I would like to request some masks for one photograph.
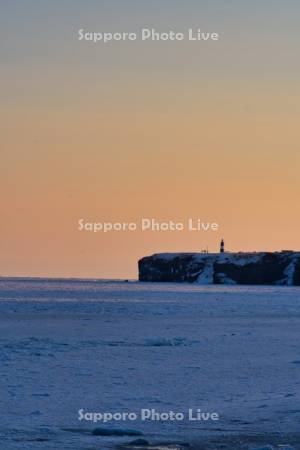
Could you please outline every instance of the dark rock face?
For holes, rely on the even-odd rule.
[[[263,254],[258,262],[246,264],[242,267],[234,264],[234,260],[232,263],[221,263],[216,261],[214,265],[214,282],[218,284],[220,273],[225,273],[226,276],[238,284],[249,284],[247,285],[256,284],[275,284],[285,278],[284,272],[286,265],[282,258],[279,258],[277,254],[271,253]]]
[[[192,282],[196,281],[199,273],[204,268],[205,262],[200,262],[194,261],[193,254],[184,254],[176,256],[170,260],[158,255],[143,258],[138,262],[139,270],[139,281],[178,282]]]
[[[295,266],[295,268],[293,278],[293,285],[300,286],[300,258],[296,261]]]
[[[196,282],[202,284],[214,284],[281,285],[295,285],[300,286],[300,252],[280,252],[272,253],[262,252],[260,253],[236,253],[214,254],[188,253],[166,254],[157,254],[143,258],[138,262],[139,270],[139,281],[165,282]]]

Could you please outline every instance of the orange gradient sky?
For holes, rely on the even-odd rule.
[[[255,1],[248,5],[239,1],[154,1],[150,5],[142,1],[54,1],[50,3],[13,0],[1,8],[1,62],[1,193],[0,274],[16,276],[53,276],[133,278],[137,277],[137,259],[154,252],[198,251],[208,246],[211,251],[217,251],[221,236],[230,251],[300,249],[300,224],[299,72],[300,64],[297,57],[300,36],[297,20],[300,10],[298,2]],[[141,42],[98,44],[77,41],[77,30],[82,27],[94,31],[135,31],[147,25],[162,30],[199,27],[220,33],[220,41],[208,43],[180,42]],[[78,231],[78,219],[83,218],[89,221],[138,221],[142,217],[154,217],[161,221],[171,219],[185,222],[190,217],[221,224],[219,232],[141,232],[96,234]]]

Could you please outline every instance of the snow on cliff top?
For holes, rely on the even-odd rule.
[[[236,265],[242,266],[248,264],[254,264],[258,263],[260,259],[264,256],[269,253],[282,256],[287,255],[290,257],[300,257],[300,252],[286,251],[280,252],[255,252],[219,253],[195,253],[191,252],[167,253],[158,253],[151,256],[152,258],[157,259],[163,259],[167,261],[171,261],[176,258],[192,257],[196,261],[200,261],[207,260],[211,259],[216,260],[220,263],[233,263]]]

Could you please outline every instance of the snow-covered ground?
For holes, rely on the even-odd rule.
[[[83,281],[17,280],[0,279],[0,407],[0,433],[1,449],[52,449],[105,449],[117,443],[131,441],[132,437],[109,437],[93,436],[89,431],[104,425],[78,420],[78,410],[94,412],[134,412],[138,414],[142,408],[165,412],[173,411],[186,414],[189,408],[219,413],[219,421],[129,421],[109,423],[105,427],[128,428],[142,432],[149,441],[169,440],[198,441],[208,434],[220,435],[234,433],[246,434],[275,431],[288,434],[299,431],[300,409],[300,288],[289,287],[202,286],[198,285]]]

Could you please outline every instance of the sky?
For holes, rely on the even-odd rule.
[[[258,1],[228,0],[105,0],[43,0],[1,0],[0,5],[1,72],[0,171],[1,213],[0,234],[0,276],[30,276],[108,278],[137,278],[137,259],[153,253],[208,250],[217,252],[222,236],[229,251],[300,249],[300,176],[299,78],[300,6],[299,0],[262,0]],[[137,222],[146,217],[184,222],[189,218],[199,218],[205,222],[217,222],[220,230],[205,232],[131,232],[95,233],[78,231],[78,219],[88,222]],[[139,32],[143,27],[184,32],[190,28],[219,33],[219,41],[201,42],[180,41],[92,43],[78,40],[78,30],[105,32]]]

